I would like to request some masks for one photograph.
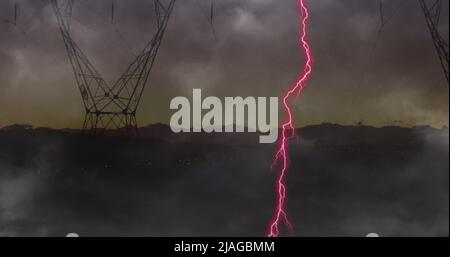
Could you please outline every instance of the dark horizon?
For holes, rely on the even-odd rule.
[[[380,126],[375,126],[367,124],[357,122],[354,124],[343,124],[327,122],[322,122],[317,124],[311,124],[305,125],[301,127],[295,127],[295,129],[300,129],[310,127],[328,125],[346,127],[367,127],[380,129],[385,128],[392,127],[399,128],[412,129],[416,128],[427,127],[438,130],[448,130],[449,128],[446,124],[441,127],[435,127],[431,125],[423,124],[418,124],[410,126],[405,125],[405,126],[397,124],[388,124]],[[8,128],[13,127],[29,127],[33,129],[41,129],[64,130],[84,130],[80,127],[76,128],[71,128],[67,127],[59,128],[46,127],[34,126],[30,124],[25,124],[15,123],[0,127],[0,129]],[[150,123],[152,124],[142,125],[138,124],[138,129],[146,128],[154,126],[162,126],[167,127],[169,130],[171,125],[163,123]],[[188,132],[192,134],[207,133],[202,130],[202,132]],[[212,132],[206,134],[226,133],[230,133],[228,132]],[[244,132],[247,133],[247,127],[244,127],[246,131]],[[110,130],[115,130],[117,129],[111,128]],[[241,132],[232,132],[235,133],[243,133]],[[232,125],[236,127],[236,124]],[[222,126],[223,128],[227,126]]]

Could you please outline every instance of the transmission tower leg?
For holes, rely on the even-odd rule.
[[[85,117],[83,125],[83,131],[89,133],[95,134],[96,126],[96,122],[97,120],[94,113],[89,113],[88,111],[85,115]]]
[[[83,131],[87,133],[94,134],[117,134],[128,137],[135,137],[139,136],[137,121],[135,113],[124,113],[116,112],[118,113],[108,112],[86,112],[86,113],[83,125]]]

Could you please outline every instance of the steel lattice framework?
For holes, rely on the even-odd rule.
[[[424,13],[426,19],[427,25],[429,29],[437,52],[440,60],[441,65],[446,77],[448,83],[449,81],[449,46],[444,37],[440,33],[438,28],[439,28],[440,19],[442,6],[442,0],[433,0],[432,2],[428,2],[425,0],[418,0],[421,7]]]
[[[83,129],[94,133],[100,133],[108,129],[119,129],[123,135],[132,136],[138,134],[136,116],[136,112],[155,60],[166,30],[176,0],[154,0],[154,6],[156,17],[156,31],[152,39],[142,50],[119,78],[113,85],[108,85],[71,36],[71,22],[74,0],[52,0],[51,2],[56,15],[69,60],[72,66],[77,84],[84,104],[86,114],[83,126]]]

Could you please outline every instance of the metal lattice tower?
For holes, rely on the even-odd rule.
[[[449,46],[444,37],[440,34],[439,29],[440,16],[442,7],[442,0],[433,0],[432,2],[428,2],[425,0],[418,0],[426,19],[427,25],[429,29],[437,52],[440,60],[440,62],[448,83],[449,81]]]
[[[112,85],[108,85],[79,47],[71,36],[70,31],[72,12],[74,0],[52,0],[52,5],[57,18],[60,29],[69,59],[72,66],[77,84],[83,100],[86,114],[83,126],[83,129],[94,133],[100,133],[108,129],[119,129],[123,135],[130,136],[137,135],[138,131],[137,129],[136,112],[164,35],[176,0],[154,0],[154,7],[156,15],[156,21],[157,29],[152,39],[144,48],[117,81]]]

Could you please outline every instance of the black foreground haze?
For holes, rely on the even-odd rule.
[[[258,144],[256,136],[247,134],[173,135],[168,127],[159,124],[140,129],[142,138],[134,139],[106,136],[91,136],[72,131],[61,131],[17,125],[0,129],[0,236],[63,236],[73,231],[83,236],[263,236],[273,211],[275,170],[269,170],[275,145]],[[297,236],[364,236],[372,231],[386,236],[449,236],[449,130],[426,127],[404,128],[395,127],[375,128],[363,126],[344,126],[323,124],[299,129],[300,143],[291,145],[292,167],[288,178],[289,194],[288,210]]]

